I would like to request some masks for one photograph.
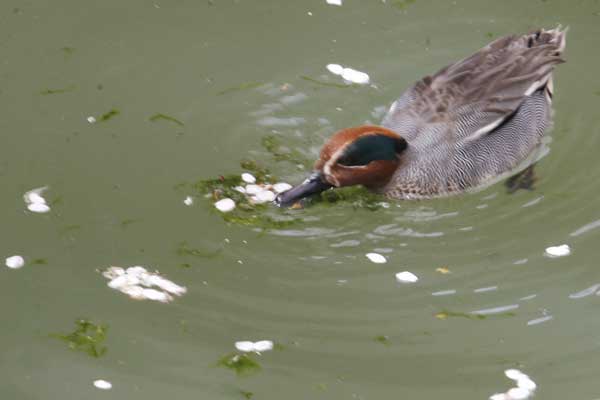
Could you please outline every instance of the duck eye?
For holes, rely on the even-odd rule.
[[[346,166],[363,166],[368,164],[373,161],[380,160],[397,160],[397,154],[404,150],[406,146],[404,140],[395,138],[385,135],[376,133],[376,134],[365,135],[360,137],[346,147],[342,155],[338,158],[337,163]]]

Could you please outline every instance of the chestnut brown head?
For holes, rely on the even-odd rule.
[[[373,189],[384,186],[390,179],[401,163],[401,155],[407,147],[407,142],[395,132],[379,126],[361,126],[342,130],[333,135],[329,141],[322,148],[319,160],[316,161],[313,174],[301,184],[279,195],[276,200],[280,206],[288,206],[303,198],[330,188],[357,185],[362,185],[368,188]]]

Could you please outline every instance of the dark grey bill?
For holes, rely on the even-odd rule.
[[[330,183],[325,182],[320,172],[315,172],[301,184],[289,190],[278,195],[275,200],[278,206],[283,207],[287,207],[292,205],[303,198],[319,193],[332,187]]]

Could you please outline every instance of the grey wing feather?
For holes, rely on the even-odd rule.
[[[466,142],[474,140],[493,131],[515,112],[527,97],[550,82],[554,66],[564,61],[559,57],[564,48],[566,31],[557,28],[552,30],[539,30],[523,36],[509,36],[501,38],[489,44],[471,56],[442,69],[432,76],[428,76],[420,80],[393,103],[389,111],[382,121],[382,125],[399,133],[411,144],[418,146],[420,141],[431,143],[441,139],[447,142]],[[549,96],[552,88],[548,88]],[[446,128],[440,130],[440,125]]]

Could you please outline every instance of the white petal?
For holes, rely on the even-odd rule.
[[[387,260],[383,255],[376,253],[367,253],[366,256],[371,262],[381,264],[381,263],[385,263],[388,261]]]
[[[16,255],[6,258],[5,262],[6,266],[12,269],[18,269],[24,266],[25,262],[23,257],[19,255]]]
[[[191,206],[193,203],[194,202],[192,197],[191,196],[187,196],[183,202],[186,206]]]
[[[246,193],[250,195],[254,195],[262,191],[264,189],[258,185],[250,184],[248,185],[247,185],[245,189]]]
[[[110,382],[103,380],[99,379],[101,380],[95,380],[93,383],[96,388],[104,390],[109,390],[112,388],[112,384]]]
[[[277,193],[281,193],[286,191],[292,188],[292,185],[291,185],[287,183],[277,183],[273,185],[273,190]]]
[[[125,273],[125,270],[120,267],[112,266],[108,268],[101,274],[108,279],[113,279]]]
[[[560,257],[569,255],[571,252],[570,246],[566,244],[562,244],[564,245],[553,246],[546,248],[545,251],[546,254],[551,257]]]
[[[41,196],[37,193],[31,193],[28,195],[28,199],[30,203],[35,203],[46,204],[46,200]]]
[[[520,371],[517,369],[508,369],[504,371],[506,376],[507,377],[512,380],[517,380],[523,376],[525,375]]]
[[[217,209],[222,212],[227,212],[231,211],[236,207],[235,203],[232,199],[228,198],[224,198],[224,199],[218,201],[214,204]]]
[[[237,186],[233,188],[237,191],[244,194],[246,193],[246,189],[244,187],[240,186]]]
[[[336,75],[340,75],[342,74],[344,69],[341,65],[337,64],[328,64],[326,67],[328,71]]]
[[[517,386],[520,388],[525,389],[530,391],[534,391],[537,387],[537,384],[526,375],[524,375],[517,379]]]
[[[407,283],[414,283],[418,281],[418,277],[414,274],[408,271],[403,271],[405,272],[400,272],[396,274],[396,279],[398,282]]]
[[[31,211],[37,213],[46,213],[50,211],[50,207],[43,203],[30,203],[27,208]]]
[[[148,299],[166,303],[172,300],[172,297],[167,294],[167,293],[153,289],[143,289],[143,296]]]
[[[507,393],[509,399],[514,400],[524,400],[529,398],[531,394],[532,393],[528,390],[521,388],[511,388]]]
[[[140,284],[140,280],[137,276],[129,274],[125,274],[115,278],[108,282],[108,286],[113,289],[117,290],[121,290],[121,288]]]
[[[254,343],[250,341],[239,341],[234,343],[237,350],[244,352],[249,352],[254,351]]]
[[[118,289],[123,293],[127,295],[131,298],[137,300],[145,300],[146,298],[144,294],[144,288],[140,286],[136,285],[132,285],[134,286],[125,286]]]
[[[165,291],[175,295],[180,296],[187,292],[186,288],[178,285],[171,281],[163,277],[156,275],[151,275],[146,281],[150,284],[146,286],[156,286]]]
[[[344,68],[342,72],[342,78],[350,82],[356,83],[359,84],[368,84],[370,80],[369,75],[363,72],[349,68]]]
[[[326,0],[327,4],[339,6],[342,6],[342,0]]]
[[[24,200],[27,204],[34,203],[40,203],[44,204],[46,203],[45,199],[40,195],[49,188],[47,187],[49,186],[42,186],[44,187],[35,188],[28,191],[23,195]]]
[[[276,196],[272,191],[268,190],[263,190],[255,195],[255,200],[257,203],[261,203],[270,202],[275,200]]]
[[[273,342],[269,340],[262,340],[254,343],[254,351],[259,352],[269,351],[273,349]]]
[[[243,181],[250,184],[254,184],[256,181],[256,179],[252,174],[248,173],[243,173],[241,176]]]

